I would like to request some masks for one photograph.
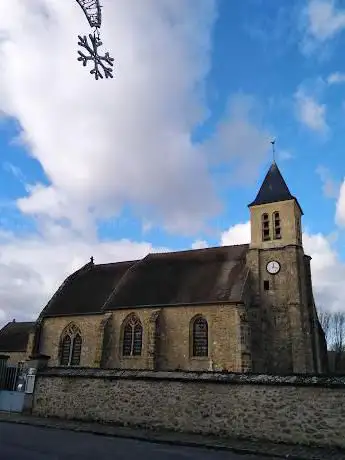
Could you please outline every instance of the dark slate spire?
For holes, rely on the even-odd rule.
[[[248,205],[249,207],[259,205],[277,202],[281,201],[285,201],[294,199],[300,208],[298,201],[291,193],[275,161],[273,161],[272,165],[267,173],[259,191],[254,201]],[[302,215],[303,213],[301,209]]]

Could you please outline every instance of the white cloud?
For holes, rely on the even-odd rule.
[[[345,83],[345,73],[339,72],[335,72],[331,74],[330,74],[327,79],[327,83],[330,85],[342,83]]]
[[[330,171],[326,168],[322,166],[319,166],[316,170],[317,174],[319,175],[322,182],[322,188],[324,196],[328,198],[337,198],[339,194],[340,186],[341,184],[336,180],[332,177]]]
[[[245,244],[250,242],[251,236],[250,222],[236,224],[221,234],[221,245],[228,245]]]
[[[284,161],[292,160],[294,157],[294,155],[290,152],[286,150],[280,150],[282,151],[278,151],[277,157],[278,155],[279,160]]]
[[[2,232],[0,236],[0,323],[5,322],[14,318],[18,320],[31,320],[35,319],[51,296],[66,277],[89,261],[92,255],[97,264],[142,258],[150,252],[162,252],[168,250],[164,248],[154,248],[149,242],[137,242],[123,239],[116,241],[101,242],[92,238],[85,240],[78,235],[57,225],[44,228],[41,235],[22,238],[18,238],[14,234]]]
[[[331,238],[326,237],[320,233],[312,235],[308,233],[304,232],[303,237],[303,242],[306,254],[310,255],[312,259],[311,263],[314,292],[315,298],[317,305],[331,311],[344,311],[345,283],[344,284],[345,274],[345,263],[341,261],[333,247]]]
[[[296,112],[297,117],[300,122],[308,128],[313,131],[323,134],[327,133],[329,129],[326,120],[326,104],[321,104],[312,96],[307,94],[303,90],[299,89],[295,94]]]
[[[192,249],[200,249],[207,248],[209,246],[207,241],[205,240],[196,240],[192,245]]]
[[[96,82],[77,60],[77,33],[89,33],[88,25],[77,3],[54,0],[0,2],[0,110],[17,119],[22,127],[21,139],[29,146],[30,154],[40,162],[51,185],[30,184],[27,196],[18,201],[19,208],[26,214],[49,216],[53,219],[68,218],[78,230],[93,226],[95,218],[105,218],[116,215],[124,204],[132,206],[138,215],[164,225],[172,231],[191,232],[199,228],[207,217],[219,208],[208,171],[207,161],[200,148],[193,145],[190,138],[193,127],[206,116],[201,85],[209,69],[211,31],[216,17],[215,1],[174,0],[129,2],[125,0],[104,0],[102,37],[105,46],[115,58],[115,79]]]
[[[310,37],[319,42],[323,42],[332,38],[339,33],[345,28],[345,10],[337,8],[335,0],[310,0],[307,7],[304,12],[307,20],[307,32]]]
[[[312,257],[311,264],[314,293],[316,304],[328,310],[337,311],[344,311],[345,308],[343,300],[345,296],[345,263],[340,260],[336,252],[332,247],[332,238],[320,234],[311,234],[304,230],[303,235],[303,242],[305,253]],[[250,243],[250,221],[234,225],[221,234],[221,245],[227,245]]]
[[[344,179],[340,187],[339,193],[336,205],[336,223],[341,227],[345,227],[345,179]]]
[[[248,94],[239,93],[229,99],[226,113],[224,119],[217,126],[214,136],[206,143],[205,148],[209,154],[213,163],[217,165],[221,164],[223,173],[229,179],[236,182],[251,182],[256,176],[260,167],[265,160],[270,152],[270,141],[272,137],[260,119],[260,108],[254,98]]]

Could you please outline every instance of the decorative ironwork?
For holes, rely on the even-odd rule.
[[[99,38],[95,35],[89,34],[90,45],[86,36],[78,36],[79,40],[78,45],[86,49],[89,54],[87,57],[82,51],[78,51],[79,56],[78,61],[83,61],[83,66],[87,65],[88,61],[94,61],[94,67],[89,73],[94,74],[96,81],[100,78],[103,79],[102,70],[103,70],[105,78],[113,78],[112,72],[113,72],[112,66],[113,66],[114,59],[110,57],[107,51],[104,56],[98,54],[98,49],[102,44]]]
[[[107,51],[104,55],[99,54],[98,49],[103,44],[100,38],[99,28],[101,27],[102,20],[100,0],[76,0],[82,9],[88,21],[90,26],[94,28],[93,34],[89,34],[89,37],[79,35],[78,45],[82,47],[89,54],[87,55],[80,51],[78,51],[79,56],[77,61],[81,61],[85,67],[89,62],[94,64],[94,66],[90,73],[95,76],[96,81],[100,78],[103,79],[103,72],[105,78],[113,78],[113,66],[114,60]],[[90,44],[87,40],[90,39]]]
[[[193,357],[208,357],[208,324],[205,318],[199,317],[194,320],[193,325],[192,333],[193,349]]]
[[[83,10],[86,17],[91,27],[97,27],[97,28],[101,27],[102,18],[101,13],[101,7],[98,0],[76,0],[80,6]]]
[[[123,332],[123,356],[140,356],[142,349],[142,326],[140,321],[135,315],[131,315],[126,321]]]

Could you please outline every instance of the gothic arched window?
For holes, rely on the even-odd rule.
[[[263,213],[265,214],[262,214],[262,239],[263,241],[267,241],[271,239],[270,236],[269,216],[267,213]]]
[[[281,224],[279,211],[278,213],[277,211],[273,213],[273,223],[274,239],[281,239]]]
[[[65,366],[79,366],[80,362],[82,343],[82,339],[80,330],[77,326],[73,324],[69,324],[65,329],[62,334],[60,344],[60,365]]]
[[[136,315],[132,314],[124,321],[123,334],[123,339],[122,350],[123,356],[140,356],[142,351],[142,341],[143,329],[141,323],[139,319]]]
[[[192,334],[192,357],[208,357],[208,324],[206,319],[201,316],[197,316],[192,322],[192,326],[191,330]]]

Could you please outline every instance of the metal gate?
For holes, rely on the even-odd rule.
[[[0,367],[0,411],[16,412],[20,412],[23,410],[25,393],[25,386],[21,382],[23,379],[23,367],[20,363],[16,366],[10,366],[4,365]]]

